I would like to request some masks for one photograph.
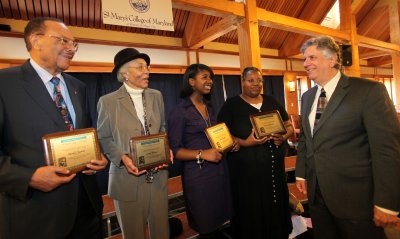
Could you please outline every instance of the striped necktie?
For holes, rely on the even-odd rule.
[[[326,91],[322,88],[321,87],[321,92],[319,98],[318,97],[318,102],[316,111],[316,115],[314,123],[314,131],[326,107],[328,102],[326,96]]]
[[[53,98],[54,101],[57,108],[58,108],[65,123],[66,124],[69,131],[72,131],[74,128],[70,113],[69,112],[67,106],[61,93],[60,80],[58,77],[54,77],[50,80],[53,85],[54,85]]]

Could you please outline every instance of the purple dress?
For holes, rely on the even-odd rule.
[[[232,217],[232,203],[230,190],[228,169],[226,159],[221,160],[219,163],[204,162],[201,169],[197,164],[195,159],[188,161],[183,161],[183,166],[182,181],[187,215],[190,227],[202,234],[213,232]],[[168,120],[168,133],[170,146],[175,155],[180,148],[203,150],[211,148],[210,144],[204,132],[207,124],[189,98],[184,98],[171,113]],[[211,106],[207,103],[207,109],[209,113],[211,125],[216,124],[216,117],[213,115]]]

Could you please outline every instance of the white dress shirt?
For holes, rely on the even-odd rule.
[[[74,126],[76,126],[76,121],[75,116],[76,116],[72,102],[70,97],[68,91],[65,81],[63,78],[61,73],[58,74],[54,76],[47,71],[36,63],[33,59],[30,59],[30,63],[39,76],[43,82],[51,97],[53,100],[54,84],[49,81],[54,77],[58,77],[60,80],[60,87],[61,93],[66,104]]]
[[[339,70],[337,73],[324,87],[317,85],[318,89],[315,96],[314,102],[313,102],[309,116],[309,122],[311,130],[312,135],[313,134],[314,124],[316,116],[316,112],[318,103],[318,101],[321,91],[322,88],[325,88],[324,89],[326,93],[326,99],[329,106],[329,101],[336,87],[341,76],[341,74]]]

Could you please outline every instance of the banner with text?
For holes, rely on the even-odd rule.
[[[174,31],[173,17],[171,0],[102,0],[102,11],[103,23],[106,24],[118,25],[142,28],[157,29],[161,30]]]

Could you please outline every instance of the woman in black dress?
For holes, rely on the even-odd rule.
[[[241,147],[238,152],[231,152],[227,155],[230,174],[234,206],[234,216],[231,222],[235,238],[255,238],[287,239],[292,229],[291,219],[288,204],[288,191],[284,166],[285,151],[283,144],[288,137],[293,134],[293,128],[288,118],[287,112],[274,98],[261,94],[263,80],[261,71],[253,66],[244,69],[242,77],[242,94],[227,100],[223,106],[218,116],[218,122],[225,122]],[[277,134],[258,139],[254,135],[254,131],[248,115],[260,112],[270,111],[279,110],[287,131],[286,135]]]

